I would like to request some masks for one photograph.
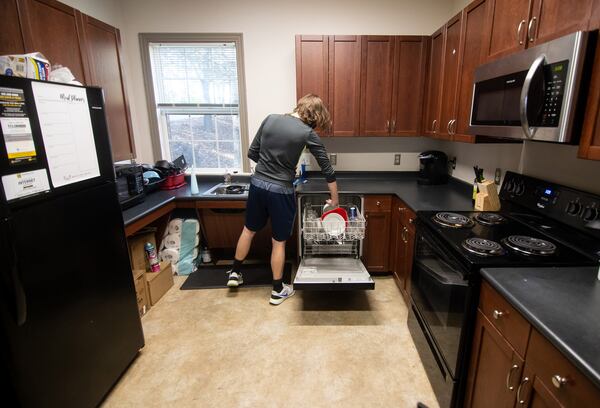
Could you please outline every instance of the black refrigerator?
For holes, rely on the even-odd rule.
[[[0,283],[0,308],[2,323],[0,350],[3,374],[1,399],[11,406],[34,407],[93,407],[98,406],[144,345],[144,340],[116,186],[102,90],[98,88],[74,86],[0,75],[0,177],[0,259],[2,263]]]

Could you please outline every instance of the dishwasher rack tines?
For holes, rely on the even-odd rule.
[[[354,207],[353,213],[353,217],[347,221],[344,231],[338,235],[331,235],[324,227],[321,218],[323,211],[323,206],[307,204],[303,208],[302,220],[303,256],[330,255],[340,255],[351,256],[357,258],[360,256],[360,242],[365,236],[366,221],[358,207],[352,204],[339,206],[351,215],[350,207]]]

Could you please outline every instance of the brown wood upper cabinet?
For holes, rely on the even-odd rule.
[[[579,146],[578,156],[585,159],[600,160],[600,42],[596,47],[594,61],[594,67],[590,84],[581,138]]]
[[[327,103],[328,93],[328,81],[329,45],[327,36],[319,35],[296,35],[296,94],[298,99],[307,94],[312,93],[318,95]]]
[[[311,35],[296,35],[296,65],[297,99],[309,92],[324,96],[332,117],[331,136],[415,136],[420,134],[422,104],[427,47],[427,37],[419,36],[372,36],[338,35],[327,36]]]
[[[0,55],[15,54],[21,54],[25,52],[25,45],[23,40],[19,9],[19,0],[2,0],[0,3],[0,16],[2,16],[2,34],[0,37]]]
[[[361,84],[360,125],[360,135],[367,136],[376,136],[389,135],[391,131],[392,101],[393,93],[393,66],[395,41],[393,36],[362,36],[362,45]]]
[[[89,72],[86,76],[90,78],[89,83],[103,88],[105,96],[105,105],[107,121],[113,154],[113,160],[118,161],[131,159],[135,150],[125,87],[121,54],[121,44],[119,30],[87,15],[83,15],[83,34],[85,41],[89,64]]]
[[[475,136],[469,134],[469,126],[472,101],[474,72],[476,67],[480,65],[482,61],[482,43],[481,38],[485,28],[486,9],[489,4],[489,0],[476,0],[469,4],[462,12],[462,27],[461,42],[459,56],[459,66],[458,89],[456,99],[456,111],[455,122],[452,127],[452,140],[462,142],[475,142]]]
[[[361,50],[362,41],[360,36],[329,36],[329,110],[332,117],[331,136],[354,136],[359,134],[360,96]]]
[[[485,32],[486,36],[484,40],[485,48],[484,53],[486,60],[492,60],[561,36],[574,31],[587,29],[591,13],[593,0],[490,0],[490,6],[488,10],[487,26],[491,28]]]
[[[419,135],[421,131],[422,99],[423,101],[428,43],[425,36],[397,36],[395,40],[394,53],[394,91],[392,101],[391,135],[398,136],[410,136]]]
[[[456,120],[456,113],[457,109],[456,102],[457,88],[459,73],[459,49],[461,41],[461,13],[454,17],[446,24],[445,29],[444,61],[443,66],[441,92],[440,125],[434,137],[451,140]]]
[[[61,65],[69,68],[77,80],[83,84],[88,84],[90,79],[86,74],[88,63],[85,45],[80,36],[83,22],[81,13],[77,10],[55,0],[21,0],[19,4],[23,12],[23,22],[22,26],[24,43],[26,52],[40,51],[53,65]]]
[[[440,113],[441,99],[442,77],[444,58],[445,26],[435,32],[432,36],[429,56],[427,76],[427,92],[425,106],[425,112],[423,116],[423,129],[425,134],[434,137],[440,128]]]

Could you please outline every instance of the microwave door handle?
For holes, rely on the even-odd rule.
[[[542,54],[536,58],[529,69],[525,79],[523,85],[520,98],[520,115],[521,125],[526,137],[529,139],[533,138],[537,128],[530,128],[527,115],[528,99],[531,83],[536,73],[543,65],[545,61],[546,56]]]

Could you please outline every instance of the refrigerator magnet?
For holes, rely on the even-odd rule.
[[[18,173],[2,176],[2,183],[7,201],[18,199],[49,191],[50,189],[49,181],[46,169],[45,168],[36,170]]]
[[[27,112],[26,104],[23,89],[0,87],[0,125],[10,165],[22,164],[36,162],[37,156],[30,121]]]

